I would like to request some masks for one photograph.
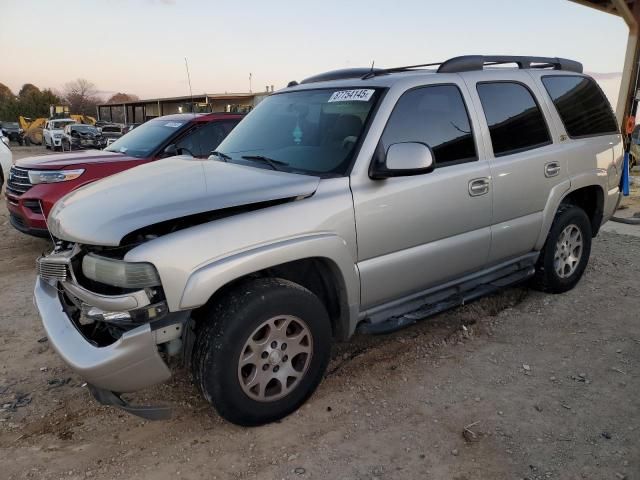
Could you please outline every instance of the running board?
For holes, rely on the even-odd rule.
[[[87,384],[88,388],[95,400],[104,405],[116,407],[133,415],[149,420],[166,420],[170,418],[172,414],[171,408],[166,406],[145,406],[131,405],[114,392],[99,388],[91,384]]]
[[[443,289],[424,296],[422,305],[417,308],[413,308],[405,313],[394,315],[374,323],[370,317],[358,326],[358,332],[368,334],[386,334],[409,326],[419,321],[455,307],[460,306],[498,291],[506,287],[522,282],[535,274],[535,268],[531,263],[532,258],[516,264],[518,268],[514,271],[513,267],[504,269],[479,278],[472,282],[463,282],[456,286]],[[503,275],[496,275],[499,271]],[[411,306],[416,305],[412,302]]]

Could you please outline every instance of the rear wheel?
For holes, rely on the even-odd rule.
[[[290,281],[272,278],[251,280],[228,295],[211,308],[206,323],[198,333],[192,365],[194,379],[207,399],[225,419],[240,425],[253,426],[275,421],[296,410],[313,393],[320,382],[329,360],[332,336],[328,315],[322,302],[310,291]]]
[[[551,228],[544,246],[539,257],[533,282],[534,288],[551,293],[562,293],[574,288],[582,276],[588,263],[591,248],[592,232],[590,221],[584,210],[576,206],[570,205],[561,205]]]

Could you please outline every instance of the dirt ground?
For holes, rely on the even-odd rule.
[[[46,241],[23,236],[10,227],[3,201],[0,209],[0,479],[114,479],[334,479],[338,480],[417,479],[640,479],[640,237],[603,232],[594,242],[590,265],[576,290],[554,297],[518,287],[449,312],[392,335],[375,337],[359,336],[347,345],[337,345],[326,378],[305,406],[283,421],[259,428],[241,428],[222,421],[199,395],[184,372],[179,370],[171,382],[130,397],[139,402],[163,402],[174,406],[174,418],[163,422],[146,422],[114,409],[96,405],[80,378],[69,371],[48,345],[31,299],[35,258],[49,247]]]

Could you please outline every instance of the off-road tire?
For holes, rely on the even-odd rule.
[[[260,278],[244,282],[210,306],[196,332],[196,338],[191,365],[194,381],[206,398],[223,418],[235,424],[246,426],[257,426],[281,419],[294,411],[305,402],[318,386],[326,369],[330,356],[332,335],[329,317],[325,307],[318,297],[303,287],[290,281],[276,278]],[[303,320],[311,334],[312,354],[305,371],[290,392],[281,398],[269,401],[259,401],[252,398],[244,391],[239,376],[239,363],[249,337],[265,322],[280,316],[292,316]]]
[[[563,293],[574,288],[582,276],[587,266],[590,254],[592,238],[592,230],[590,221],[584,210],[574,205],[562,204],[558,210],[536,265],[536,271],[531,283],[532,287],[538,290],[554,294]],[[579,230],[582,237],[582,248],[579,261],[575,269],[569,276],[562,278],[555,269],[555,262],[557,243],[564,230],[574,224]]]

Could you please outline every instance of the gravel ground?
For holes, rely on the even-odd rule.
[[[431,478],[438,479],[640,479],[640,314],[640,238],[604,232],[594,241],[591,262],[582,281],[572,292],[552,297],[518,287],[438,316],[395,334],[380,337],[358,336],[350,343],[337,345],[326,378],[310,401],[296,413],[278,423],[248,430],[225,422],[202,400],[184,372],[179,370],[171,382],[130,397],[138,402],[163,402],[174,405],[174,418],[164,422],[146,422],[113,409],[94,404],[81,379],[68,370],[47,343],[31,300],[35,257],[49,247],[46,241],[23,236],[9,226],[4,204],[0,208],[0,384],[0,478],[75,479],[95,478],[178,479],[292,479],[321,478],[342,480]]]

